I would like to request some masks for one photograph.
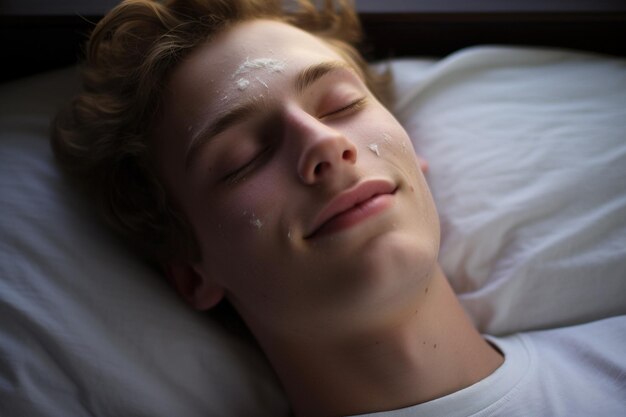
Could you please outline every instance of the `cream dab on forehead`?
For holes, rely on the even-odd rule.
[[[247,57],[245,61],[241,64],[233,74],[231,78],[236,79],[235,84],[240,91],[245,90],[250,84],[250,80],[247,78],[250,72],[254,72],[263,71],[269,73],[274,73],[281,72],[286,68],[286,63],[283,61],[271,58],[259,58],[251,60]],[[268,84],[257,76],[254,76],[254,80],[258,81],[262,85],[269,90]]]
[[[249,73],[254,70],[264,69],[270,72],[282,72],[286,67],[286,63],[283,61],[271,58],[259,58],[251,60],[247,57],[246,60],[239,66],[237,70],[233,73],[232,78],[235,78],[240,75]]]
[[[244,90],[248,87],[250,83],[249,80],[248,80],[244,78],[240,78],[240,79],[236,81],[237,86],[239,90]]]

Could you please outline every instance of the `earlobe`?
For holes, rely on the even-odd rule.
[[[199,310],[207,310],[217,305],[224,298],[224,288],[203,275],[196,267],[185,264],[168,264],[163,266],[163,270],[167,278],[182,298],[192,307]]]
[[[418,155],[416,155],[418,165],[420,169],[424,174],[428,171],[429,167],[428,161]]]

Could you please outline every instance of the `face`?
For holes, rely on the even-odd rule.
[[[386,304],[401,309],[423,285],[435,264],[440,238],[436,211],[407,134],[391,114],[377,101],[357,74],[338,53],[319,38],[283,23],[263,19],[235,25],[199,48],[175,69],[168,83],[162,114],[155,128],[156,163],[164,183],[190,221],[201,247],[202,260],[188,269],[186,287],[196,305],[208,307],[224,293],[251,327],[287,332],[307,326],[339,329],[379,315]]]

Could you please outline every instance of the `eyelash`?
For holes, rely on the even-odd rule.
[[[355,111],[363,107],[367,102],[367,97],[362,97],[358,99],[339,109],[323,115],[319,117],[321,119],[329,117],[345,112],[350,111]]]
[[[266,146],[246,163],[233,171],[224,176],[222,180],[230,184],[233,184],[239,181],[252,166],[260,162],[261,159],[265,157],[270,148],[269,146]]]
[[[232,184],[238,182],[242,176],[247,171],[255,164],[259,162],[261,158],[265,157],[267,152],[269,151],[269,146],[266,146],[257,154],[245,164],[224,176],[222,181]],[[319,119],[330,117],[349,111],[355,111],[363,107],[367,102],[367,97],[362,97],[341,108],[320,116]]]

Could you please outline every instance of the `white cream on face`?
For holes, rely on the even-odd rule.
[[[258,77],[255,77],[256,80],[260,83],[269,91],[269,87],[263,80]]]
[[[380,157],[380,153],[379,149],[378,144],[372,143],[367,146],[369,150],[376,154],[379,158]]]
[[[240,78],[240,79],[236,81],[237,88],[242,91],[246,89],[249,85],[250,84],[249,80],[248,80],[244,78]]]
[[[239,67],[233,74],[231,78],[235,78],[242,74],[246,74],[252,71],[257,70],[265,70],[269,72],[282,72],[286,67],[286,63],[283,61],[271,58],[258,58],[250,61],[248,57]]]
[[[253,217],[250,221],[250,223],[258,229],[261,229],[263,225],[263,222],[259,219],[253,216]]]
[[[254,212],[250,213],[249,217],[248,214],[249,214],[247,210],[244,210],[242,214],[248,219],[249,224],[260,230],[263,226],[263,221],[262,221],[258,218]]]
[[[240,91],[246,90],[251,85],[251,77],[254,76],[253,81],[255,80],[269,91],[269,87],[267,83],[257,75],[253,75],[252,73],[259,73],[267,75],[274,73],[278,73],[283,72],[286,67],[285,61],[283,61],[271,58],[258,58],[251,60],[247,57],[244,62],[240,64],[236,71],[232,74],[231,78],[237,80],[234,81],[236,88]]]

